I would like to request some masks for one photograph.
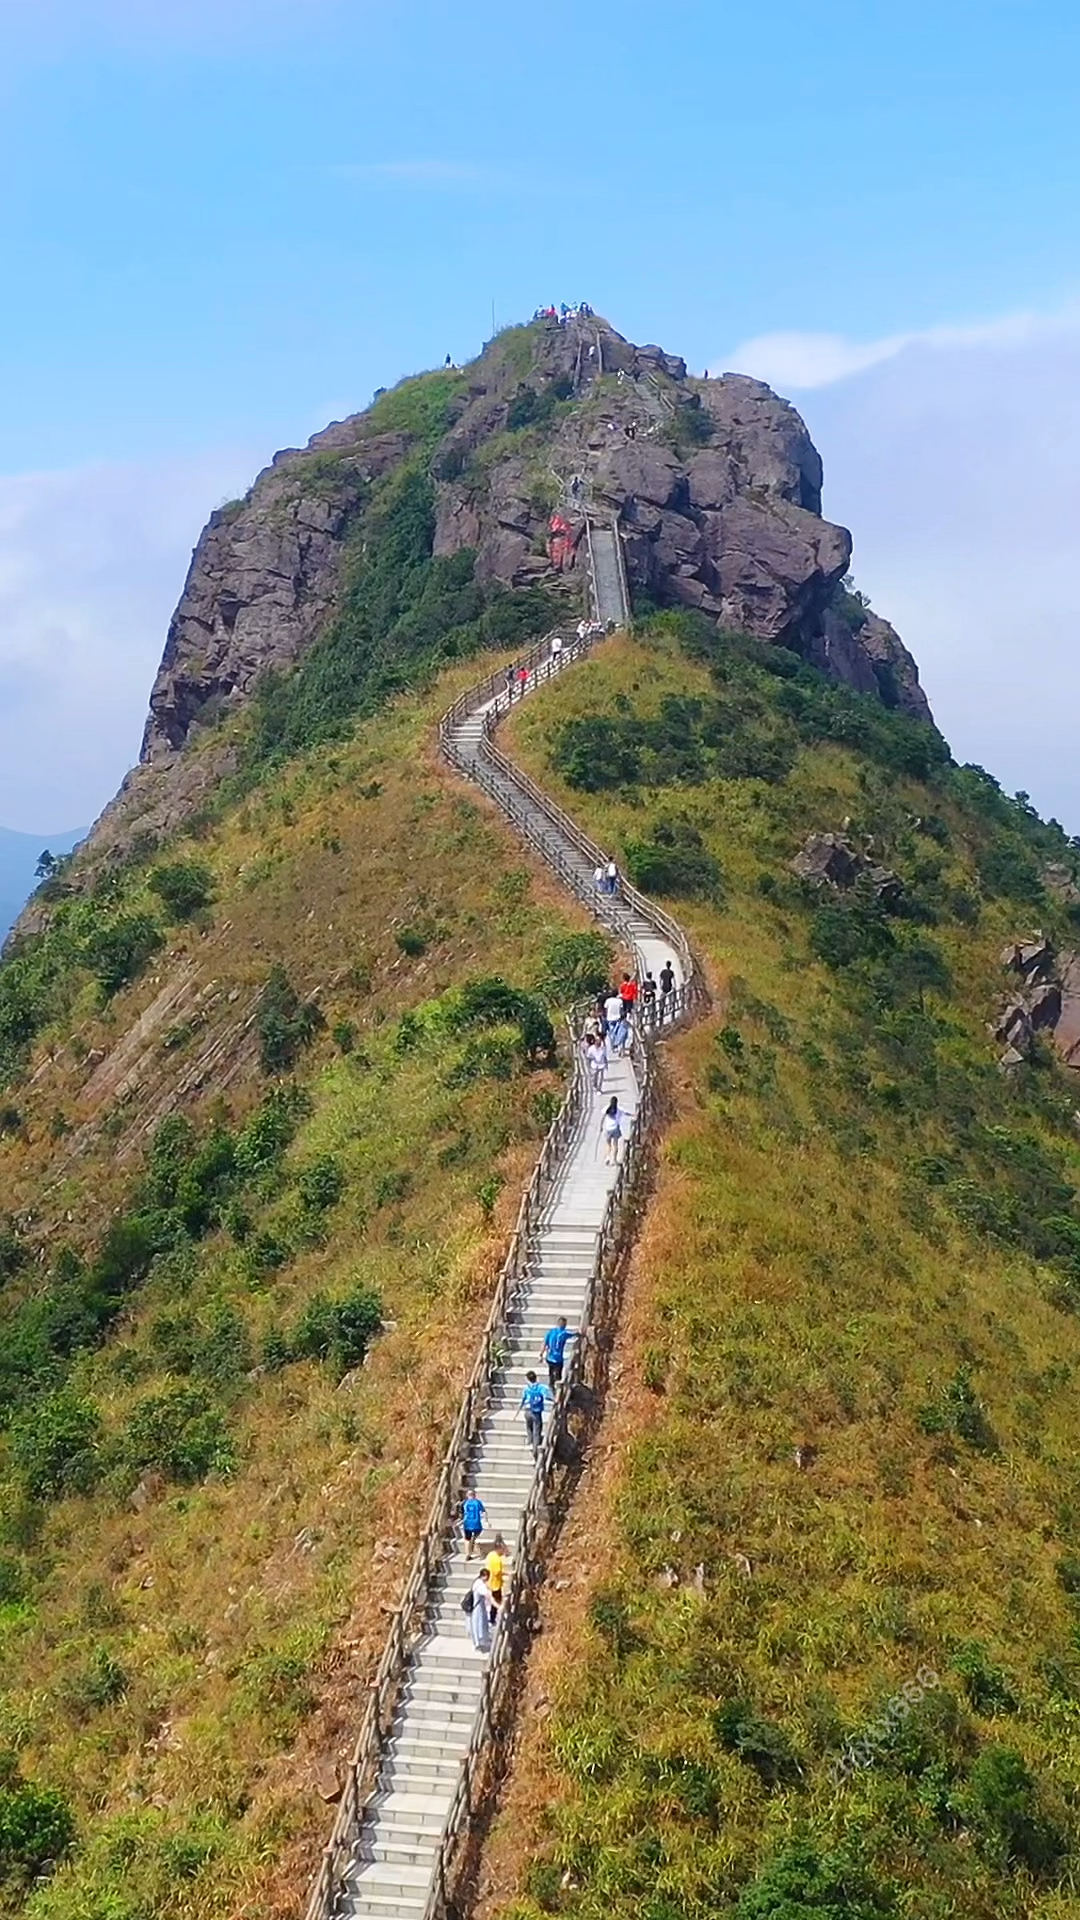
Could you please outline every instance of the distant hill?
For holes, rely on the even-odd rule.
[[[81,829],[55,835],[27,834],[0,827],[0,942],[4,939],[26,900],[36,885],[35,869],[41,852],[46,848],[57,856],[72,851],[87,830]]]

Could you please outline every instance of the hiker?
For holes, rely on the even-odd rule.
[[[605,1143],[605,1165],[618,1165],[620,1144],[630,1120],[620,1109],[617,1096],[612,1096],[602,1115],[601,1124],[601,1134]]]
[[[610,1035],[613,1029],[623,1016],[624,1008],[621,994],[612,990],[605,999],[604,1006],[605,1032]]]
[[[607,1051],[603,1040],[598,1035],[594,1035],[586,1041],[584,1049],[585,1058],[592,1088],[597,1094],[603,1091],[604,1076],[607,1064]]]
[[[445,358],[444,364],[445,368],[449,369],[453,367],[452,355],[448,353]]]
[[[617,893],[619,876],[616,863],[612,859],[607,865],[607,892],[613,896]]]
[[[589,635],[589,624],[584,618],[579,621],[576,632],[579,643],[583,643]]]
[[[578,1337],[576,1332],[569,1331],[566,1316],[560,1316],[555,1326],[550,1329],[545,1337],[542,1356],[548,1367],[549,1384],[553,1395],[563,1377],[566,1345],[572,1340]]]
[[[463,1604],[468,1612],[470,1636],[474,1649],[485,1652],[490,1649],[492,1617],[490,1585],[490,1577],[486,1567],[481,1567],[476,1579],[463,1600]]]
[[[523,664],[517,671],[517,677],[521,698],[525,695],[530,674],[528,666]]]
[[[608,1035],[608,1043],[612,1053],[617,1058],[623,1058],[631,1044],[632,1034],[631,1026],[625,1010],[625,1003],[621,1003],[623,1009]]]
[[[497,1533],[492,1549],[486,1557],[484,1564],[489,1580],[493,1624],[502,1603],[505,1571],[506,1567],[506,1544],[502,1535]]]
[[[675,989],[675,974],[669,959],[662,968],[659,981],[660,993],[660,1016],[661,1022],[670,1017],[674,1010],[673,1005]]]
[[[657,983],[651,971],[646,971],[640,989],[641,1012],[642,1020],[645,1025],[650,1026],[654,1023],[656,1016],[657,990]]]
[[[571,492],[572,496],[575,501],[579,500],[582,490],[582,479],[579,474],[575,474],[572,478],[571,483]]]
[[[562,663],[564,643],[561,635],[557,633],[552,636],[550,651],[550,663],[553,671],[558,671]]]
[[[514,699],[516,679],[516,669],[511,665],[506,672],[506,679],[505,690],[510,702]]]
[[[472,1559],[474,1546],[483,1528],[486,1515],[485,1508],[475,1493],[471,1493],[464,1501],[463,1510],[463,1532],[466,1544],[466,1559]]]
[[[595,867],[594,874],[594,886],[597,892],[604,892],[605,870],[602,864]]]
[[[539,1383],[535,1371],[529,1370],[526,1375],[526,1385],[522,1393],[520,1408],[524,1412],[526,1436],[532,1451],[534,1459],[538,1458],[543,1438],[543,1420],[544,1406],[553,1400],[550,1391]]]
[[[632,1021],[635,1006],[638,996],[638,986],[636,980],[631,976],[624,973],[619,991],[627,1021]]]

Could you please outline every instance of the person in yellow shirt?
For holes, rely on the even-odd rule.
[[[497,1534],[494,1545],[483,1563],[489,1575],[490,1590],[493,1609],[498,1609],[502,1604],[504,1579],[506,1568],[506,1546],[502,1534]]]

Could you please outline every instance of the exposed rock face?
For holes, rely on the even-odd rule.
[[[903,881],[898,874],[874,862],[854,847],[847,838],[831,833],[816,832],[811,834],[791,863],[791,868],[799,877],[819,886],[830,886],[839,891],[847,891],[861,881],[884,906],[896,908],[904,896]]]
[[[450,428],[430,458],[436,489],[435,553],[476,550],[478,579],[520,587],[544,580],[580,594],[574,560],[586,510],[619,522],[631,585],[657,602],[697,608],[727,627],[793,648],[837,678],[928,717],[914,664],[888,623],[869,614],[855,632],[834,610],[833,597],[851,556],[850,535],[820,517],[822,466],[799,414],[761,383],[736,374],[706,381],[690,379],[683,361],[655,346],[635,347],[598,318],[559,327],[541,324],[497,337],[466,371]],[[151,695],[141,758],[91,835],[79,867],[91,866],[147,835],[160,839],[176,831],[233,763],[235,749],[215,721],[242,708],[267,667],[289,667],[317,640],[334,607],[348,538],[375,485],[416,448],[406,432],[378,432],[367,414],[357,414],[315,435],[305,450],[279,453],[242,502],[213,514],[198,544]],[[570,520],[569,567],[553,577],[547,547],[548,522],[555,506]]]
[[[1021,989],[1007,1000],[997,1021],[990,1028],[994,1038],[1005,1047],[999,1063],[1009,1073],[1032,1057],[1036,1035],[1043,1030],[1048,1033],[1061,1060],[1069,1068],[1080,1071],[1080,954],[1071,951],[1057,955],[1051,942],[1040,933],[1027,941],[1013,943],[1001,955],[1003,967],[1021,980]]]

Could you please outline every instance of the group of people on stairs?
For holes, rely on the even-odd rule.
[[[563,1378],[567,1345],[578,1337],[577,1330],[570,1330],[565,1314],[546,1333],[541,1353],[548,1370],[548,1386],[542,1385],[534,1369],[528,1369],[520,1403],[526,1437],[535,1461],[543,1444],[543,1424],[546,1408],[554,1403],[554,1395]],[[482,1652],[488,1650],[499,1615],[508,1560],[506,1544],[501,1533],[496,1533],[493,1545],[463,1599],[473,1646]],[[462,1503],[462,1530],[466,1545],[465,1560],[470,1561],[486,1522],[486,1508],[473,1490]]]

